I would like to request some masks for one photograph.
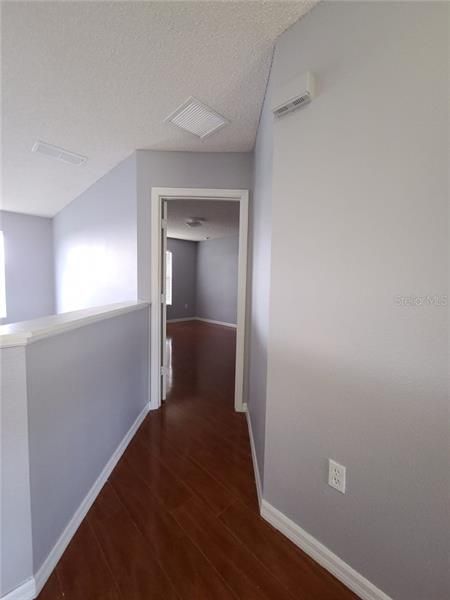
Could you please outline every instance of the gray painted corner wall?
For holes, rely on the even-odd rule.
[[[36,342],[27,347],[28,406],[32,527],[34,573],[40,567],[93,484],[148,401],[148,307],[98,322]]]
[[[252,184],[252,171],[253,161],[251,152],[170,152],[146,150],[136,151],[137,167],[138,227],[138,288],[139,298],[143,300],[150,300],[151,256],[150,234],[151,228],[150,196],[152,187],[214,188],[223,189],[250,189]]]
[[[275,86],[310,68],[318,78],[318,95],[311,104],[276,121],[274,130],[273,212],[267,409],[264,498],[315,537],[391,597],[400,600],[445,600],[450,598],[448,561],[449,549],[448,306],[426,304],[410,306],[400,298],[448,295],[448,3],[322,2],[282,36],[278,44],[270,83]],[[330,456],[347,467],[347,492],[343,496],[327,485],[327,460]]]
[[[269,306],[271,251],[272,178],[273,160],[273,117],[270,105],[270,88],[271,84],[269,80],[260,120],[254,153],[253,197],[250,206],[249,262],[250,266],[249,289],[249,361],[247,378],[248,396],[248,410],[250,418],[260,481],[264,485],[264,462],[266,415],[267,375],[267,353],[269,322]]]
[[[220,321],[233,324],[237,324],[237,300],[239,235],[198,242],[197,263],[197,316],[201,318]]]
[[[197,242],[168,238],[167,247],[172,253],[173,268],[172,287],[172,305],[167,307],[167,319],[176,319],[197,317],[236,324],[237,320],[237,289],[239,240],[237,235],[229,237]]]
[[[176,319],[194,317],[196,316],[196,290],[197,268],[197,242],[169,238],[167,241],[167,249],[172,252],[172,305],[167,307],[167,319]]]
[[[0,396],[1,402],[0,419],[0,465],[1,469],[0,486],[1,501],[0,524],[0,596],[2,597],[33,576],[29,464],[29,454],[27,408],[26,361],[25,347],[0,348]]]
[[[54,220],[55,274],[56,282],[56,303],[58,313],[137,299],[137,236],[136,155],[134,154],[118,165],[57,214]]]
[[[5,270],[7,317],[0,320],[2,324],[34,319],[52,314],[55,309],[54,286],[53,239],[52,219],[39,217],[4,211],[0,211],[0,229],[4,232],[5,250]]]

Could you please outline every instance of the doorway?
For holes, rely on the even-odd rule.
[[[239,205],[237,288],[235,373],[234,396],[234,409],[243,413],[246,409],[244,398],[244,372],[245,350],[247,264],[248,217],[248,190],[242,190],[162,188],[153,188],[151,195],[151,229],[152,251],[151,280],[151,300],[150,339],[151,409],[159,408],[165,396],[169,371],[166,346],[167,294],[172,290],[168,289],[167,268],[167,203],[175,200],[179,203],[183,201],[233,202]]]

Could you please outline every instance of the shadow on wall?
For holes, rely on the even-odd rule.
[[[0,228],[3,232],[5,252],[5,274],[6,318],[0,320],[0,324],[13,323],[42,317],[54,314],[55,309],[54,294],[53,232],[52,225],[52,219],[21,214],[5,211],[0,211]]]
[[[169,238],[168,243],[168,250],[172,252],[172,305],[167,307],[168,319],[192,318],[196,317],[233,324],[237,322],[238,255],[239,251],[239,235],[196,242]]]
[[[448,402],[445,377],[431,384],[417,373],[415,378],[405,380],[401,386],[393,374],[390,378],[383,367],[367,369],[362,365],[334,360],[332,356],[279,342],[271,350],[267,392],[283,401],[268,404],[267,420],[271,424],[267,431],[265,461],[264,498],[375,584],[386,577],[385,563],[388,556],[394,564],[404,548],[408,547],[409,559],[423,564],[424,582],[433,581],[437,591],[435,596],[429,588],[418,589],[416,598],[439,598],[447,577],[448,534],[439,517],[447,512],[447,486],[445,478],[435,475],[448,470],[448,457],[443,450],[448,444],[448,422],[443,418]],[[334,459],[347,467],[347,489],[344,497],[327,485],[328,458]],[[290,385],[294,371],[298,385]],[[364,551],[357,549],[370,548],[370,561]],[[433,561],[423,562],[423,556],[433,556]],[[397,585],[393,574],[392,586]]]
[[[199,242],[197,260],[197,317],[233,324],[237,323],[238,260],[239,250],[239,235]]]
[[[173,319],[192,318],[196,316],[196,288],[197,266],[197,242],[168,238],[167,243],[167,250],[172,253],[172,304],[167,307],[167,319]]]
[[[248,328],[251,333],[248,338],[249,342],[249,350],[247,354],[248,365],[247,370],[247,394],[248,410],[251,422],[253,439],[258,466],[259,476],[262,486],[264,485],[264,464],[265,438],[267,379],[267,335],[261,331],[260,323],[252,313]]]

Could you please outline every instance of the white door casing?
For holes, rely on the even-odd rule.
[[[234,402],[235,410],[241,412],[247,410],[244,395],[244,386],[246,322],[247,253],[248,237],[248,190],[181,188],[152,188],[151,193],[151,300],[150,337],[150,407],[153,411],[161,406],[161,400],[165,391],[167,372],[165,340],[165,314],[162,314],[165,309],[165,295],[162,303],[162,295],[165,291],[165,253],[162,257],[164,238],[162,227],[162,223],[165,200],[175,199],[180,200],[231,201],[240,202],[237,313],[236,345],[235,393]]]
[[[166,276],[167,266],[167,200],[161,199],[161,249],[160,253],[161,261],[161,275],[160,279],[161,289],[160,315],[161,329],[160,364],[161,370],[161,400],[165,401],[167,393],[167,384],[168,362],[166,338],[167,310],[167,280]]]

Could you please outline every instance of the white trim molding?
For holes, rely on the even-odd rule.
[[[196,320],[208,323],[232,328],[237,328],[237,324],[226,322],[219,321],[205,318],[197,317],[195,317]]]
[[[261,507],[261,516],[284,535],[309,556],[333,575],[363,600],[393,600],[341,559],[329,549],[285,515],[275,508],[270,503],[263,499]]]
[[[219,325],[232,328],[237,328],[237,324],[209,319],[204,318],[196,316],[194,317],[187,317],[171,319],[167,319],[167,323],[187,322],[192,321],[200,321],[212,324]]]
[[[257,494],[259,507],[261,512],[262,506],[262,487],[258,465],[255,447],[250,415],[246,405],[246,416],[249,434],[253,467]]]
[[[131,301],[90,308],[64,313],[56,314],[28,321],[7,324],[0,326],[0,348],[23,346],[36,341],[69,331],[100,321],[125,314],[149,306],[149,302]]]
[[[36,593],[35,582],[33,578],[30,578],[19,586],[2,596],[0,600],[32,600],[36,597]]]
[[[197,317],[182,317],[184,318],[167,319],[167,323],[171,323],[184,322],[192,321],[197,319]]]
[[[248,202],[249,194],[248,190],[238,189],[169,188],[152,187],[150,196],[151,208],[151,218],[150,222],[151,232],[151,263],[150,267],[151,279],[151,299],[152,303],[150,325],[150,404],[152,410],[157,409],[161,406],[161,341],[162,337],[161,324],[161,235],[162,201],[174,199],[180,200],[225,201],[239,202],[239,241],[238,274],[237,321],[236,332],[236,357],[234,402],[235,410],[239,412],[244,412],[244,372],[246,321],[247,256],[248,248]],[[230,326],[230,324],[218,323],[218,324]]]
[[[120,443],[85,497],[44,562],[35,575],[34,580],[34,591],[36,596],[39,594],[74,535],[103,487],[114,468],[123,454],[134,435],[149,411],[149,405],[147,404],[138,416]],[[28,598],[34,598],[34,595]]]

